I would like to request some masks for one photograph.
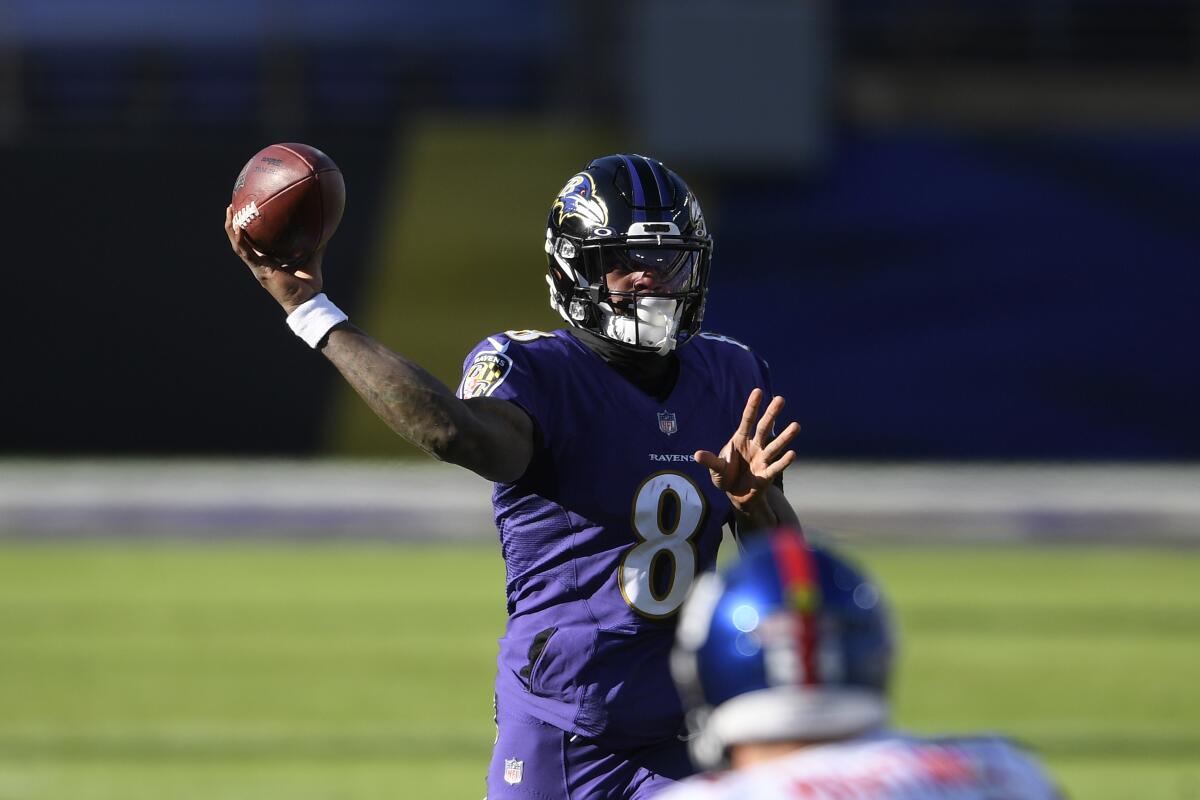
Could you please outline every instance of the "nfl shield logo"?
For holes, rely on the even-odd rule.
[[[523,769],[523,761],[514,759],[505,759],[504,778],[505,782],[511,785],[515,785],[520,783],[522,779]]]
[[[672,412],[663,411],[657,413],[658,423],[660,431],[667,435],[672,435],[677,432],[678,428],[677,424],[676,415]]]

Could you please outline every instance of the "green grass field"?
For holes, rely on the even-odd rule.
[[[0,800],[38,800],[441,798],[479,798],[491,742],[490,689],[495,647],[503,622],[502,568],[495,548],[368,544],[103,543],[31,545],[0,543]],[[1005,730],[1039,750],[1074,798],[1200,798],[1200,552],[1137,549],[872,547],[856,553],[893,596],[904,647],[895,694],[898,724],[921,731]]]

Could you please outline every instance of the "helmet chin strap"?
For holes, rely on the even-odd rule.
[[[675,334],[678,328],[680,312],[680,303],[672,298],[650,296],[634,300],[637,317],[616,313],[609,303],[600,304],[604,335],[617,341],[640,346],[656,348],[658,355],[668,355],[676,345]]]

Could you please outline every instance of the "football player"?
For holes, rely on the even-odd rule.
[[[992,736],[934,739],[911,736],[888,729],[887,687],[893,656],[893,634],[880,588],[832,551],[809,545],[795,531],[781,530],[750,543],[740,561],[723,576],[711,573],[698,579],[681,615],[672,667],[687,708],[692,750],[697,763],[711,769],[732,766],[732,771],[691,778],[663,793],[660,800],[773,800],[782,798],[885,800],[1052,800],[1060,795],[1036,762],[1004,739]]]
[[[799,427],[794,423],[774,432],[784,399],[772,396],[767,364],[747,347],[724,336],[701,333],[713,243],[697,199],[680,177],[657,161],[633,154],[596,158],[565,184],[552,203],[544,236],[550,300],[568,326],[551,332],[513,330],[487,337],[467,356],[457,393],[348,322],[321,291],[320,252],[298,274],[274,269],[250,248],[227,212],[226,227],[232,247],[286,312],[292,330],[327,357],[389,427],[439,460],[459,464],[495,482],[493,502],[506,570],[508,624],[500,645],[495,695],[498,735],[487,779],[489,798],[643,798],[693,771],[681,735],[684,716],[668,667],[677,614],[694,579],[713,568],[724,524],[741,533],[797,522],[777,483],[795,453],[786,448]]]

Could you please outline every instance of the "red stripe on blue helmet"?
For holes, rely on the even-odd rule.
[[[773,535],[771,545],[778,568],[785,605],[793,612],[798,623],[794,644],[802,669],[801,684],[807,686],[816,685],[820,677],[817,672],[817,610],[820,603],[818,575],[814,554],[806,545],[799,532],[787,530]]]

